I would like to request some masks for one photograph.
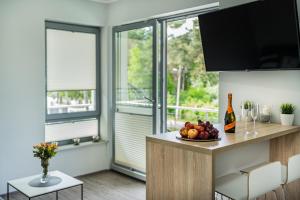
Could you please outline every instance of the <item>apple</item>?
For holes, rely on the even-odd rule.
[[[194,124],[194,128],[199,132],[204,131],[204,127],[203,126],[195,125]]]
[[[198,131],[195,129],[190,129],[188,132],[188,138],[193,139],[195,139],[198,135]]]
[[[185,127],[184,127],[180,129],[180,135],[185,138],[188,137],[188,129]]]
[[[186,127],[188,130],[193,129],[194,129],[194,125],[192,123],[188,123],[186,126]]]

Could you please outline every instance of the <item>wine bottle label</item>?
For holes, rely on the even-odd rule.
[[[232,123],[225,125],[224,128],[225,132],[227,130],[229,130],[235,127],[236,126],[236,122],[232,122]]]
[[[233,112],[233,108],[231,107],[230,106],[227,110],[228,115],[229,114]]]

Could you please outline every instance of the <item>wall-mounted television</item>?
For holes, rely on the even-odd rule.
[[[297,5],[295,0],[264,0],[200,15],[199,16],[199,22],[204,55],[206,68],[207,71],[266,70],[300,69],[299,36],[299,29]]]

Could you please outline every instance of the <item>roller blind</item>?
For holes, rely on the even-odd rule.
[[[153,135],[152,116],[146,116],[136,115],[121,113],[115,113],[115,162],[118,164],[138,170],[142,172],[146,172],[146,135]]]
[[[51,29],[47,29],[47,91],[72,90],[92,90],[96,89],[96,35],[91,33],[74,32],[68,31]]]
[[[98,135],[98,125],[99,123],[97,119],[92,119],[90,120],[86,120],[82,121],[65,123],[51,124],[46,124],[45,129],[45,141],[47,142],[60,141],[77,138],[87,137],[94,136]]]

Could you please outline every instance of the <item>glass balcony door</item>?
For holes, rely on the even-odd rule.
[[[146,172],[146,136],[155,134],[156,130],[157,102],[157,56],[156,21],[151,20],[149,21],[119,26],[113,28],[113,73],[113,78],[114,82],[113,89],[113,154],[113,168],[131,173],[137,172],[143,174]]]

